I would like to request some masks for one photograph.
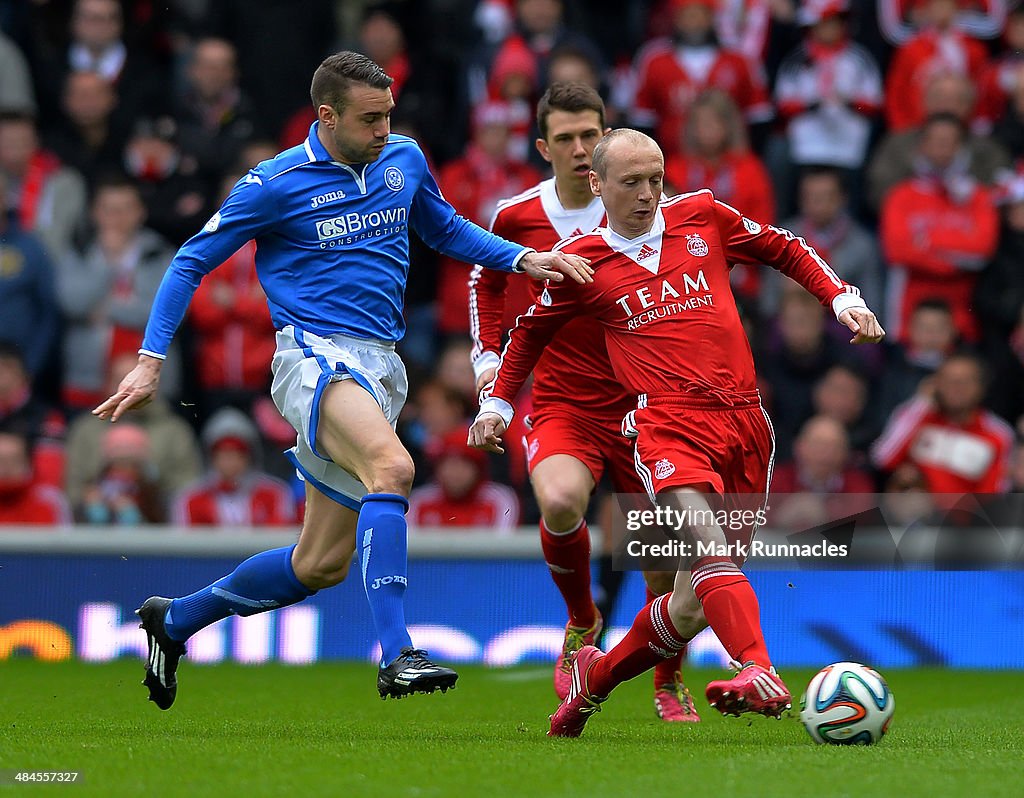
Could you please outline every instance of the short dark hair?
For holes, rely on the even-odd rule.
[[[36,126],[36,118],[34,114],[25,110],[11,109],[0,109],[0,124],[11,123],[22,123]]]
[[[931,128],[936,125],[945,124],[951,125],[957,129],[960,135],[961,139],[966,139],[969,134],[969,129],[965,121],[955,114],[947,111],[933,113],[926,118],[920,128],[920,134],[923,135]]]
[[[811,178],[826,178],[834,180],[843,194],[847,193],[844,176],[840,169],[834,166],[825,164],[812,164],[804,167],[800,170],[799,179],[801,183],[805,180]]]
[[[934,297],[930,297],[922,300],[915,305],[911,312],[911,316],[919,311],[936,311],[952,317],[953,313],[951,306],[947,301],[941,298]]]
[[[5,360],[14,361],[27,376],[27,366],[24,354],[20,346],[10,341],[0,341],[0,360]]]
[[[603,133],[605,126],[605,106],[600,94],[592,87],[582,82],[561,82],[552,84],[545,92],[538,103],[537,110],[537,125],[540,137],[546,140],[548,131],[548,118],[552,111],[562,111],[576,113],[590,110],[598,114],[600,127]]]
[[[313,75],[310,92],[311,99],[315,110],[321,105],[327,105],[340,113],[344,107],[349,88],[353,83],[365,85],[377,89],[388,89],[394,81],[376,62],[361,54],[350,51],[341,51],[324,59]]]

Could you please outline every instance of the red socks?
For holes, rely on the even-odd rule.
[[[591,628],[596,620],[596,609],[591,592],[590,539],[589,530],[584,519],[575,530],[562,534],[553,534],[541,520],[540,525],[540,535],[542,551],[554,582],[564,599],[568,611],[570,626]]]
[[[703,557],[694,562],[691,569],[691,578],[694,591],[701,604],[707,621],[730,656],[741,664],[751,661],[766,668],[771,666],[760,624],[758,601],[747,578],[730,559],[723,557]]]
[[[668,613],[668,601],[670,593],[653,600],[639,612],[626,636],[605,657],[594,664],[586,676],[586,689],[593,696],[607,696],[615,686],[644,672],[662,660],[673,658],[685,645],[675,628]]]
[[[665,685],[672,685],[675,681],[675,674],[681,670],[681,664],[686,652],[686,644],[672,657],[667,659],[659,659],[654,668],[654,682],[655,690]],[[649,604],[657,597],[647,586],[646,591],[646,600]],[[667,601],[665,606],[667,612]]]

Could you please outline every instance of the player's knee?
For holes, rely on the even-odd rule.
[[[676,573],[669,571],[645,571],[644,574],[645,581],[651,592],[658,596],[671,592],[673,589]]]
[[[378,458],[373,465],[373,470],[367,485],[370,493],[391,493],[408,496],[415,476],[415,469],[411,456],[404,451],[389,453]]]
[[[563,486],[551,485],[536,485],[535,490],[539,507],[546,526],[554,532],[561,532],[569,530],[578,524],[586,510],[587,498],[579,496],[577,492]]]

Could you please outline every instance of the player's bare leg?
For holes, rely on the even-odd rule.
[[[316,446],[341,467],[358,478],[368,490],[361,503],[355,533],[361,552],[363,583],[382,649],[382,658],[378,674],[378,690],[382,698],[399,698],[417,692],[445,691],[454,686],[458,676],[453,670],[435,665],[426,656],[426,652],[413,647],[405,622],[404,597],[407,581],[407,527],[405,519],[414,472],[413,460],[401,443],[374,397],[353,379],[329,384],[321,400]]]
[[[746,577],[730,556],[726,556],[728,541],[703,493],[693,488],[681,488],[664,493],[659,498],[685,514],[690,521],[685,530],[687,540],[696,550],[708,551],[712,543],[723,555],[695,556],[690,559],[690,581],[693,593],[701,605],[704,616],[739,669],[739,673],[732,679],[712,681],[705,691],[710,704],[724,714],[758,713],[778,717],[791,705],[791,694],[771,665],[761,629],[757,599]],[[677,577],[680,598],[670,602],[669,611],[674,607],[685,621],[684,586]]]
[[[565,601],[569,616],[561,652],[555,664],[554,675],[555,692],[561,700],[569,691],[571,655],[584,646],[595,644],[604,623],[594,603],[591,590],[590,535],[584,516],[595,483],[589,468],[577,458],[564,454],[553,454],[536,464],[532,470],[531,479],[542,517],[540,528],[542,550],[553,580]]]
[[[682,674],[682,662],[686,654],[685,646],[671,658],[659,661],[654,668],[654,705],[657,716],[665,722],[699,722],[700,718],[690,693],[684,682]],[[677,573],[673,571],[644,571],[644,577],[647,587],[646,603],[651,603],[655,598],[673,591]],[[684,636],[687,640],[694,635]]]

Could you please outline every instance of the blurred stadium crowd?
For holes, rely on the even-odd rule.
[[[651,131],[666,152],[669,194],[706,187],[757,221],[778,223],[802,235],[848,280],[859,286],[890,332],[886,346],[854,350],[816,301],[770,270],[736,270],[734,282],[779,440],[773,490],[814,496],[846,492],[994,493],[1024,489],[1024,10],[1007,0],[429,0],[381,3],[338,0],[0,0],[0,524],[288,524],[300,517],[302,489],[280,453],[295,437],[267,396],[275,333],[253,268],[254,244],[246,245],[202,284],[164,372],[163,398],[113,427],[87,413],[134,364],[151,301],[176,248],[203,224],[245,170],[304,139],[314,118],[307,92],[311,74],[324,55],[346,47],[367,53],[395,78],[393,129],[420,139],[449,201],[465,216],[486,226],[497,201],[528,188],[548,174],[534,149],[533,105],[550,81],[583,80],[599,88],[608,106],[608,123]],[[465,429],[476,405],[466,310],[468,266],[445,260],[415,241],[407,298],[409,333],[402,346],[413,386],[399,431],[418,462],[412,523],[478,525],[503,531],[536,520],[521,450],[497,461],[465,447]],[[799,508],[813,522],[822,504]]]

